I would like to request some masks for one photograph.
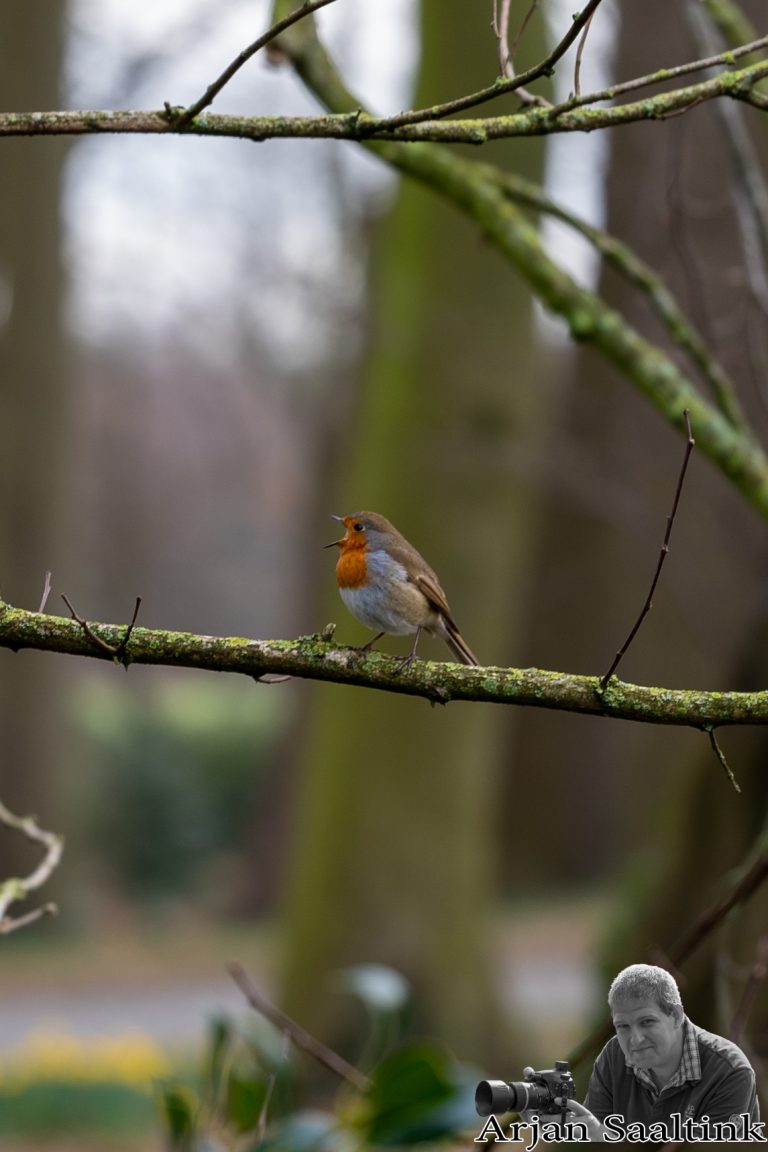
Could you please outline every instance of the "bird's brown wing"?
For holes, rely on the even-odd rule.
[[[426,597],[431,606],[439,612],[441,617],[437,632],[443,638],[459,661],[471,666],[479,666],[479,661],[462,637],[456,624],[451,615],[445,595],[436,579],[421,573],[414,581]]]
[[[444,593],[434,574],[418,573],[414,579],[414,583],[423,593],[431,605],[444,616],[447,620],[451,620],[451,612]]]

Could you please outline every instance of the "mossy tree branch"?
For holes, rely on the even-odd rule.
[[[137,111],[43,111],[0,114],[0,136],[84,135],[103,133],[140,134],[182,134],[249,139],[255,141],[283,138],[335,139],[362,142],[373,139],[385,141],[484,144],[494,140],[590,131],[679,115],[707,101],[725,97],[748,100],[754,87],[768,75],[768,59],[744,67],[722,72],[713,78],[627,103],[603,107],[585,107],[590,100],[611,98],[611,91],[579,98],[579,107],[573,101],[549,107],[531,106],[509,115],[399,123],[396,118],[375,117],[355,106],[349,113],[301,116],[242,116],[204,113],[186,121],[186,108]],[[666,79],[666,73],[657,73],[659,80]]]
[[[215,636],[133,627],[126,643],[127,625],[97,624],[19,609],[0,601],[0,647],[17,651],[25,648],[111,661],[123,665],[139,664],[192,668],[245,675],[257,679],[275,675],[333,682],[421,697],[442,704],[458,700],[545,708],[657,724],[695,727],[706,731],[723,726],[768,724],[768,692],[751,693],[669,689],[628,684],[613,678],[603,690],[598,677],[534,669],[500,668],[472,668],[461,665],[418,660],[404,672],[399,659],[379,653],[360,654],[359,650],[334,646],[331,626],[324,633],[292,640],[267,640]]]
[[[720,411],[661,349],[649,342],[595,293],[580,286],[544,252],[538,233],[515,201],[515,191],[491,165],[470,161],[439,142],[483,143],[496,138],[591,130],[679,114],[704,101],[724,97],[748,99],[768,72],[768,59],[736,69],[732,64],[751,44],[719,59],[725,70],[697,84],[678,88],[634,102],[603,108],[586,106],[612,97],[619,89],[660,82],[699,65],[693,63],[553,107],[530,107],[508,116],[451,120],[389,121],[367,115],[345,85],[318,39],[311,17],[292,27],[278,42],[304,81],[329,109],[329,115],[302,117],[250,117],[199,115],[188,121],[181,110],[145,112],[43,112],[0,115],[0,135],[90,134],[99,132],[192,134],[262,140],[281,137],[334,138],[360,142],[394,167],[434,189],[473,219],[548,307],[564,319],[576,339],[587,341],[641,388],[668,421],[682,427],[684,410],[688,408],[699,447],[761,513],[768,516],[768,458],[744,425],[728,381],[714,373],[694,335],[686,331],[678,338],[700,368],[708,369]],[[422,696],[438,703],[456,699],[532,705],[658,723],[696,726],[709,731],[721,725],[768,723],[768,694],[673,691],[627,685],[614,679],[602,690],[598,678],[528,669],[469,669],[447,664],[418,663],[405,674],[392,659],[376,653],[366,657],[332,646],[328,638],[310,637],[289,642],[210,637],[135,628],[131,634],[113,625],[84,626],[84,622],[22,611],[0,602],[0,646],[15,649],[27,647],[132,663],[187,666],[259,676],[278,674],[327,680]],[[613,253],[648,292],[659,291],[642,268],[628,266],[625,252]],[[275,16],[286,18],[287,0],[278,0]],[[664,317],[672,328],[681,324],[677,313]],[[599,236],[589,238],[603,249]]]

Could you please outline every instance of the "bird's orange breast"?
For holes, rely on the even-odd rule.
[[[367,583],[367,566],[364,548],[347,548],[341,551],[336,567],[336,577],[339,588],[357,588]]]

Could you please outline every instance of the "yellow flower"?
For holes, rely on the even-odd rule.
[[[139,1032],[129,1032],[121,1035],[99,1038],[80,1038],[64,1031],[41,1030],[30,1034],[26,1041],[0,1062],[0,1091],[17,1091],[36,1082],[118,1083],[149,1091],[155,1078],[167,1076],[172,1065],[160,1047],[148,1036]]]

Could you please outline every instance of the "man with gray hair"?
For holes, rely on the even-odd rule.
[[[676,981],[664,968],[638,963],[621,971],[610,986],[608,1001],[616,1034],[603,1048],[594,1065],[584,1106],[569,1100],[568,1110],[574,1118],[587,1124],[590,1140],[617,1141],[622,1137],[651,1140],[763,1139],[754,1072],[744,1053],[733,1042],[701,1029],[686,1017]]]

